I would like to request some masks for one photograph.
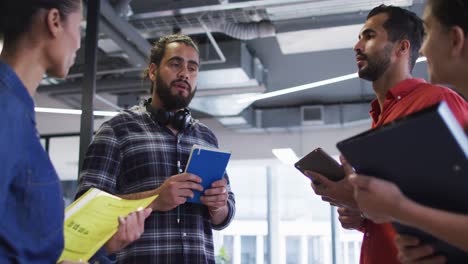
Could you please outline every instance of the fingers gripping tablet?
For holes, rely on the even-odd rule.
[[[311,152],[295,163],[295,167],[299,170],[304,174],[305,171],[312,171],[321,174],[329,179],[333,181],[339,181],[345,178],[345,173],[341,165],[332,157],[325,152],[321,148],[317,148]]]

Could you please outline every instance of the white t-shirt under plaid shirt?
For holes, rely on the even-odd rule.
[[[195,144],[210,147],[218,147],[217,140],[213,132],[204,125],[197,121],[192,122],[191,126],[175,135],[167,128],[154,122],[144,107],[140,105],[124,111],[103,124],[96,134],[86,154],[79,180],[77,198],[92,186],[113,194],[129,194],[151,190],[160,187],[166,179],[173,175],[178,174],[177,162],[180,161],[181,169],[185,168],[191,148]],[[215,263],[214,256],[212,229],[220,230],[226,227],[232,221],[235,210],[235,200],[228,183],[229,197],[228,201],[229,213],[224,223],[217,225],[212,225],[206,205],[186,203],[170,211],[164,212],[153,212],[145,222],[145,230],[140,239],[133,243],[117,254],[118,263],[152,264],[177,263]],[[224,177],[229,181],[228,176]]]

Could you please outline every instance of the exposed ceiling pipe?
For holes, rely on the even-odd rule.
[[[140,50],[136,48],[134,44],[127,40],[126,36],[115,27],[111,24],[113,23],[101,18],[99,27],[101,32],[104,33],[118,45],[123,51],[127,56],[128,62],[134,66],[138,68],[142,69],[145,64],[146,66],[146,57]]]
[[[178,16],[192,14],[211,12],[218,12],[222,11],[239,9],[254,8],[262,8],[278,6],[283,6],[286,4],[308,3],[312,0],[265,0],[261,1],[255,0],[253,1],[249,1],[234,3],[223,4],[207,6],[196,7],[186,8],[175,10],[156,11],[156,12],[141,13],[130,17],[130,21],[136,20],[147,19],[152,19],[158,17],[165,17]]]
[[[257,38],[261,38],[275,36],[276,32],[274,25],[270,21],[265,21],[245,23],[235,23],[224,21],[220,23],[210,23],[207,27],[212,31],[221,32],[227,35],[237,39],[244,40],[249,40]]]
[[[103,25],[102,30],[107,34],[122,48],[129,54],[129,59],[136,67],[144,67],[146,64],[146,58],[148,53],[151,49],[150,43],[138,33],[136,29],[126,21],[119,16],[107,0],[101,2],[101,14],[104,19],[100,24]]]
[[[219,59],[216,60],[204,61],[206,65],[207,64],[222,63],[226,62],[226,59],[224,55],[216,41],[212,35],[211,32],[202,20],[200,18],[200,23],[204,29],[210,42],[213,46],[215,50],[218,55]]]
[[[114,5],[114,9],[117,14],[121,16],[131,16],[133,13],[130,6],[130,2],[133,0],[117,0]]]

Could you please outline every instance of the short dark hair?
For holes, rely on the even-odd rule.
[[[369,11],[367,19],[382,13],[388,14],[388,18],[383,25],[384,28],[387,32],[391,42],[395,42],[401,40],[408,39],[411,47],[410,64],[410,70],[412,71],[417,60],[424,36],[424,29],[422,20],[414,13],[402,8],[394,6],[388,6],[383,4]]]
[[[465,34],[468,34],[468,0],[428,0],[428,7],[430,8],[431,12],[440,22],[444,27],[458,26],[462,28]]]
[[[198,47],[192,39],[188,36],[183,34],[178,33],[164,36],[157,40],[151,50],[150,60],[150,64],[153,63],[159,67],[162,59],[164,57],[167,45],[176,42],[183,43],[188,46],[192,47],[199,53]],[[145,79],[149,77],[149,67],[144,71],[143,76]],[[152,84],[150,91],[152,95],[153,90],[153,86]]]
[[[40,9],[49,9],[56,8],[60,14],[63,21],[68,17],[68,15],[76,11],[80,8],[82,0],[0,0],[0,33],[3,37],[5,43],[14,43],[21,35],[29,30],[34,17]]]

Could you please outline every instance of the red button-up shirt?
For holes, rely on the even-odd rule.
[[[396,119],[421,110],[442,101],[446,101],[458,121],[462,124],[468,120],[468,103],[461,97],[453,91],[447,88],[426,83],[423,79],[408,79],[399,83],[387,92],[382,112],[378,101],[374,100],[371,105],[372,128],[379,127]],[[397,258],[397,249],[394,243],[396,233],[391,224],[376,224],[369,220],[366,220],[362,229],[364,236],[361,251],[360,264],[389,264],[400,263]]]

